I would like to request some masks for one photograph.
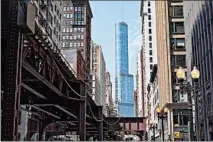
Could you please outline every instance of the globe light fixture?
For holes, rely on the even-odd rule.
[[[196,68],[198,67],[194,66],[192,72],[191,71],[191,76],[193,80],[198,80],[200,76],[200,71]]]
[[[185,78],[185,72],[182,67],[179,67],[179,68],[176,73],[176,75],[178,79],[183,81]]]
[[[164,113],[168,113],[168,108],[166,106],[164,109]]]
[[[160,113],[160,107],[157,107],[156,110],[157,113]]]

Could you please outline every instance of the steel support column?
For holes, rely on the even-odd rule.
[[[2,71],[2,79],[1,79],[3,83],[2,85],[2,89],[4,93],[2,97],[2,129],[1,136],[2,136],[1,140],[4,141],[11,141],[18,140],[18,128],[20,100],[20,93],[21,85],[20,87],[21,73],[21,67],[22,45],[22,35],[20,29],[17,24],[18,14],[18,1],[10,0],[6,1],[2,1],[2,10],[1,10],[3,15],[8,16],[2,22],[2,47],[4,48],[4,52],[2,53],[4,62],[4,68]]]
[[[79,131],[80,141],[86,141],[86,100],[85,98],[81,98],[82,100],[80,102],[79,118]],[[85,84],[81,83],[80,88],[80,95],[82,96],[86,96],[86,90],[85,86],[86,88]]]
[[[102,114],[103,110],[102,112],[102,106],[98,106],[98,115],[100,122],[98,122],[98,139],[99,141],[103,141],[103,112]]]
[[[39,125],[38,123],[39,129],[38,127],[39,132],[37,133],[39,133],[39,137],[38,140],[41,141],[42,141],[42,138],[44,129],[44,125],[41,119],[39,122],[38,120]]]

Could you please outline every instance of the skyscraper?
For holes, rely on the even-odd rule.
[[[143,100],[139,100],[139,104],[143,104],[139,106],[139,116],[150,116],[150,112],[151,112],[149,108],[151,108],[150,103],[151,105],[153,101],[149,98],[154,96],[149,96],[150,94],[148,89],[147,89],[151,82],[150,83],[150,78],[152,74],[154,65],[157,64],[157,54],[156,33],[156,18],[155,5],[156,1],[146,0],[142,0],[141,3],[141,14],[140,12],[142,23],[142,49],[141,54],[143,55],[139,55],[138,66],[139,79],[138,83],[140,83],[139,87],[139,98]],[[146,129],[148,130],[150,129],[150,125],[151,119],[149,118],[150,119],[146,119]]]
[[[188,101],[187,97],[187,93],[183,91],[183,93],[179,90],[179,84],[178,80],[176,76],[177,69],[181,66],[185,70],[187,70],[186,65],[186,50],[185,41],[184,24],[184,20],[183,1],[179,0],[177,1],[156,1],[156,29],[157,33],[156,38],[157,42],[157,60],[158,76],[159,98],[159,106],[161,109],[165,107],[169,109],[167,117],[165,124],[164,129],[165,140],[170,139],[173,141],[183,140],[184,141],[190,140],[189,139],[188,131],[190,130],[188,124],[189,117],[188,114],[190,114],[188,107],[183,108],[182,103],[183,103]],[[181,137],[174,137],[174,133],[182,133]],[[184,127],[185,131],[180,130]],[[185,113],[179,113],[183,111]],[[184,95],[180,95],[181,93]]]
[[[116,52],[115,50],[116,58],[116,73],[115,77],[116,91],[116,97],[118,97],[118,112],[120,116],[133,117],[134,115],[134,88],[133,75],[129,74],[128,63],[128,25],[124,22],[120,22],[116,24],[115,29],[115,46]]]

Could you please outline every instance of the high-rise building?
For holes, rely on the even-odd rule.
[[[212,111],[213,105],[213,50],[212,46],[213,42],[213,21],[212,23],[213,15],[213,1],[183,1],[184,5],[185,31],[186,52],[187,66],[187,70],[188,76],[187,74],[188,81],[192,82],[191,81],[190,73],[195,65],[200,71],[200,76],[198,84],[198,88],[197,97],[199,101],[195,102],[196,107],[197,105],[197,110],[194,112],[199,115],[195,115],[195,121],[197,125],[194,126],[198,128],[197,139],[199,141],[213,141],[213,109]]]
[[[104,57],[101,46],[93,42],[91,44],[91,64],[90,62],[91,73],[94,73],[96,75],[99,82],[100,88],[100,105],[104,106],[103,107],[103,111],[106,115],[107,111],[106,113],[106,65]]]
[[[86,78],[84,79],[89,79],[90,69],[90,51],[91,31],[91,23],[92,13],[89,2],[88,0],[77,1],[75,0],[72,0],[68,1],[63,1],[63,6],[62,10],[63,10],[62,20],[61,47],[61,51],[63,55],[64,55],[68,62],[73,64],[73,60],[72,57],[70,57],[73,53],[72,49],[77,49],[76,53],[77,52],[81,52],[82,55],[85,62],[85,70]]]
[[[116,90],[116,94],[118,98],[118,112],[120,116],[128,116],[133,117],[134,115],[134,86],[133,75],[129,74],[128,61],[128,25],[124,22],[120,22],[116,24],[115,29],[115,37],[116,59],[116,73],[115,78]]]
[[[106,113],[107,111],[106,116],[110,116],[113,110],[113,105],[112,90],[112,85],[110,77],[110,74],[107,70],[106,75]]]
[[[150,79],[154,65],[155,64],[157,64],[157,56],[156,37],[156,22],[155,1],[147,0],[142,0],[141,3],[141,7],[142,27],[142,37],[143,37],[142,41],[143,61],[141,62],[139,62],[142,67],[138,69],[144,70],[143,71],[143,85],[138,88],[143,88],[142,96],[143,94],[143,101],[142,99],[144,109],[143,109],[139,110],[141,111],[140,113],[144,113],[144,117],[148,117],[149,115],[148,109],[149,107],[149,100],[147,87],[150,81]],[[146,119],[146,128],[149,129],[149,121],[150,120]],[[140,93],[141,91],[142,89],[140,89]],[[142,110],[144,110],[144,112],[142,112]],[[142,83],[141,80],[140,83]]]
[[[188,107],[183,108],[183,102],[187,102],[187,95],[186,91],[181,92],[180,88],[179,83],[177,79],[176,74],[177,69],[181,66],[186,71],[186,52],[185,43],[184,22],[183,5],[183,1],[179,0],[168,0],[164,1],[156,1],[156,22],[157,36],[158,62],[157,66],[158,70],[158,76],[159,98],[159,106],[162,110],[166,107],[169,109],[167,117],[169,118],[164,120],[164,124],[165,132],[164,130],[165,140],[173,139],[172,140],[189,140],[189,128],[188,123],[189,118],[188,114],[190,114]],[[181,133],[180,137],[175,137],[174,133],[180,134]]]

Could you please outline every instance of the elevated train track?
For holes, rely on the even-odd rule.
[[[66,61],[60,53],[60,50],[50,40],[49,36],[44,34],[40,28],[38,23],[35,22],[34,32],[26,32],[26,26],[20,26],[17,22],[19,18],[20,8],[23,10],[22,1],[7,0],[9,1],[2,1],[2,14],[8,16],[8,19],[3,19],[2,26],[2,59],[3,63],[2,70],[2,109],[2,140],[18,140],[18,133],[19,111],[22,110],[27,111],[33,114],[33,118],[38,121],[38,126],[39,140],[42,140],[42,134],[48,125],[54,122],[59,122],[67,125],[66,131],[75,131],[80,136],[80,140],[86,140],[86,135],[98,135],[99,140],[103,140],[104,134],[108,135],[109,124],[115,120],[104,117],[102,111],[102,107],[95,104],[87,90],[87,80],[82,81],[77,79],[75,74],[69,66]],[[115,124],[116,128],[114,131],[121,130],[118,125],[121,121],[120,121]],[[143,118],[135,118],[138,122],[136,123],[143,123]],[[26,10],[29,5],[25,6]],[[139,132],[143,131],[138,128]],[[134,121],[129,121],[130,123]]]

